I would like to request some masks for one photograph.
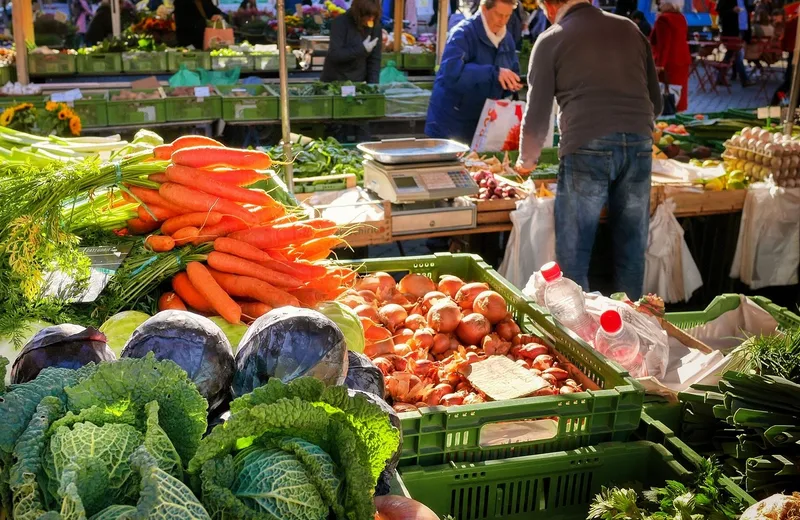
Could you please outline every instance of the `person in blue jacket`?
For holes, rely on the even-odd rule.
[[[462,21],[450,32],[436,77],[426,120],[425,133],[428,137],[452,139],[470,145],[486,99],[502,99],[510,96],[522,87],[519,76],[519,66],[514,39],[506,27],[518,4],[517,0],[482,0],[480,9],[472,16]]]

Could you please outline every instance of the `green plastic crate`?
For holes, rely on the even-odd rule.
[[[109,91],[108,112],[108,122],[109,126],[135,125],[142,124],[164,122],[166,121],[166,112],[165,99],[161,98],[157,99],[150,99],[137,101],[125,100],[112,101],[113,96],[121,91],[115,90]],[[150,90],[147,92],[154,92]]]
[[[69,75],[75,74],[77,70],[76,63],[76,55],[59,53],[57,54],[47,54],[33,53],[28,55],[28,63],[29,73],[34,76],[46,76]]]
[[[344,96],[333,96],[333,119],[379,118],[385,117],[386,108],[386,97],[382,94],[372,94],[368,95]]]
[[[402,56],[400,53],[388,52],[382,52],[381,57],[381,68],[386,67],[390,61],[394,61],[396,68],[401,68],[402,64]]]
[[[74,112],[80,117],[82,127],[87,128],[95,128],[108,126],[108,92],[82,92],[83,98],[74,102],[73,107]]]
[[[178,72],[183,64],[188,70],[195,70],[201,68],[211,70],[211,57],[209,52],[193,51],[189,52],[171,51],[167,51],[167,66],[169,72]]]
[[[329,95],[317,95],[313,96],[297,95],[293,94],[293,87],[290,86],[289,112],[291,120],[330,120],[333,116],[333,111],[334,97]],[[269,92],[279,99],[279,94],[277,87],[267,86]]]
[[[687,479],[695,467],[682,465],[667,447],[647,441],[601,443],[596,446],[496,461],[473,463],[460,463],[427,467],[401,468],[398,480],[412,498],[425,504],[441,517],[448,515],[457,520],[585,520],[590,504],[603,485],[640,483],[646,488],[663,485],[666,480]]]
[[[78,74],[110,74],[122,72],[122,57],[121,53],[91,53],[82,55],[80,53],[76,58],[76,66]]]
[[[436,63],[436,53],[420,53],[416,54],[406,53],[402,55],[402,68],[406,70],[434,70]]]
[[[124,52],[122,55],[122,62],[123,72],[130,73],[159,73],[168,71],[168,60],[166,52]]]
[[[170,94],[175,89],[165,89],[166,97],[165,101],[167,121],[186,121],[209,120],[216,120],[222,118],[222,101],[220,96],[213,93],[209,96],[199,98],[195,96],[171,96]]]
[[[231,70],[239,67],[240,72],[251,72],[254,70],[253,59],[251,55],[245,55],[241,56],[211,56],[212,70]]]
[[[275,54],[257,53],[251,54],[253,70],[265,72],[268,71],[280,71],[279,55]],[[287,70],[294,70],[297,66],[297,62],[295,56],[293,55],[287,55]]]
[[[10,96],[0,95],[0,109],[3,109],[23,103],[31,103],[37,108],[42,108],[45,106],[46,98],[40,95],[12,95]]]
[[[15,77],[15,72],[13,66],[5,66],[0,68],[0,85],[4,85],[10,81]]]
[[[361,273],[383,271],[392,274],[421,273],[437,281],[444,274],[455,275],[466,281],[484,282],[505,298],[516,321],[524,331],[537,334],[568,359],[601,389],[577,394],[527,398],[452,407],[432,407],[399,414],[403,431],[403,445],[399,466],[428,466],[460,462],[473,462],[544,453],[593,445],[603,442],[626,440],[639,424],[644,393],[642,387],[620,367],[609,362],[590,348],[582,347],[559,331],[540,313],[531,306],[523,295],[478,256],[469,254],[438,254],[429,256],[359,260],[346,263]],[[482,437],[483,429],[496,423],[527,422],[539,419],[543,428],[552,428],[550,437],[519,443],[503,442],[489,446]],[[487,430],[485,437],[493,433]]]
[[[221,97],[222,105],[222,118],[226,121],[270,121],[279,119],[279,98],[275,96],[263,85],[234,85],[230,86],[217,86],[216,88]],[[234,94],[236,92],[247,95],[238,96]]]
[[[703,325],[717,318],[727,312],[737,309],[740,304],[740,295],[734,294],[725,294],[716,297],[707,307],[704,311],[698,311],[666,313],[665,318],[674,325],[682,329],[688,329]],[[779,323],[780,328],[793,328],[800,327],[800,317],[787,309],[773,303],[767,298],[756,296],[747,298],[764,309]]]

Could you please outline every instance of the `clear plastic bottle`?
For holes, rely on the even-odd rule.
[[[647,371],[643,353],[641,349],[639,335],[629,326],[624,323],[619,313],[615,310],[607,310],[600,317],[600,327],[597,331],[594,346],[597,351],[620,364],[634,377],[642,377],[647,375]]]
[[[547,284],[540,270],[534,273],[534,302],[540,306],[545,308],[545,290]]]
[[[541,274],[545,282],[544,299],[545,305],[551,315],[563,325],[571,330],[591,345],[595,338],[597,327],[595,320],[585,309],[585,299],[581,287],[571,280],[563,277],[561,270],[557,263],[551,262],[542,267]]]

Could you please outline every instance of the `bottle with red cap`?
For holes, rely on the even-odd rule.
[[[597,325],[593,317],[586,311],[583,290],[573,281],[563,276],[560,268],[556,262],[550,262],[542,267],[541,274],[545,281],[544,298],[545,305],[552,316],[563,325],[571,330],[591,345],[596,337]]]
[[[638,334],[628,325],[624,323],[619,313],[615,310],[607,310],[600,317],[600,327],[597,331],[594,346],[597,351],[620,364],[634,377],[643,377],[647,375],[646,365],[641,348]]]

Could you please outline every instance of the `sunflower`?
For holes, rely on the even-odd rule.
[[[23,103],[21,104],[16,106],[15,109],[15,110],[20,111],[30,109],[34,108],[32,107],[34,106],[30,103]]]
[[[58,119],[63,121],[68,119],[70,117],[69,110],[66,108],[62,108],[58,113]]]
[[[59,108],[59,104],[57,103],[52,101],[48,101],[45,106],[46,111],[54,111],[58,109]]]
[[[80,119],[77,115],[73,115],[69,121],[69,128],[72,134],[76,136],[80,135],[82,128]]]
[[[9,108],[5,110],[0,115],[0,126],[8,126],[11,122],[14,116],[15,112],[13,108]]]

